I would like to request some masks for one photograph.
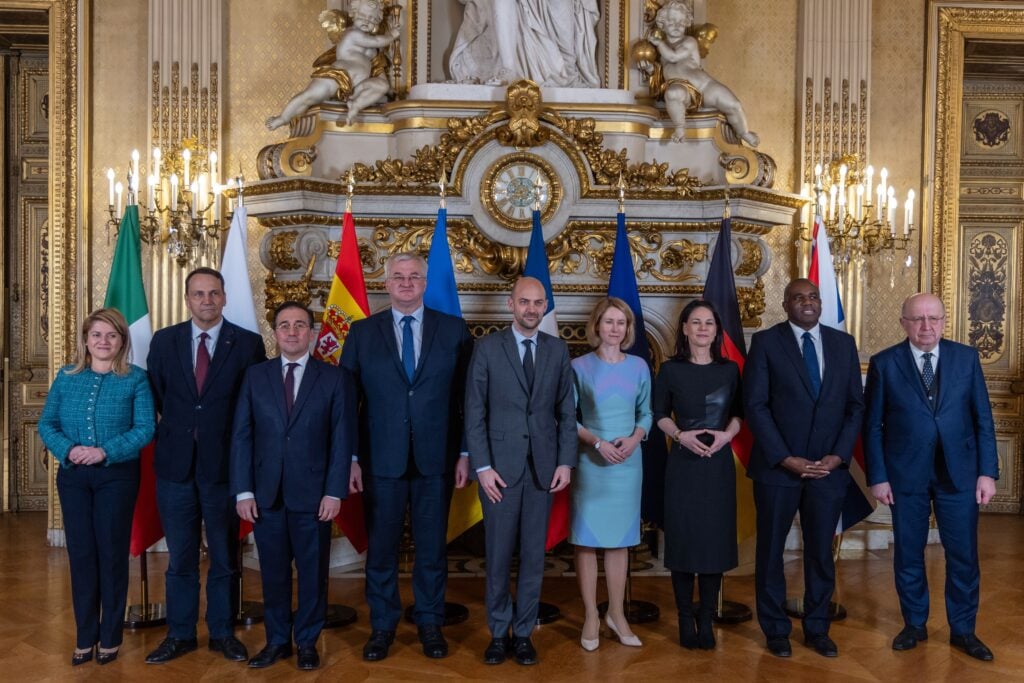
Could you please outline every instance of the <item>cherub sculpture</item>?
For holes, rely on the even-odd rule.
[[[386,76],[389,61],[382,50],[399,38],[400,28],[397,20],[382,33],[378,33],[384,18],[385,9],[383,0],[352,0],[350,4],[351,26],[343,13],[337,10],[325,10],[318,18],[331,40],[336,42],[335,47],[316,60],[309,85],[289,101],[279,115],[267,118],[266,125],[269,131],[281,127],[313,106],[331,99],[347,102],[348,108],[346,123],[350,126],[362,110],[385,99],[391,87]]]
[[[686,34],[693,21],[692,11],[682,0],[668,0],[656,13],[654,22],[656,27],[645,40],[638,41],[632,50],[639,69],[648,75],[651,95],[664,98],[666,109],[675,127],[672,140],[678,142],[685,137],[686,112],[707,108],[721,111],[740,139],[755,147],[759,144],[759,137],[748,128],[745,112],[739,100],[729,88],[712,77],[703,68],[700,61],[708,44],[715,39],[716,29],[710,25],[703,27],[699,39]]]

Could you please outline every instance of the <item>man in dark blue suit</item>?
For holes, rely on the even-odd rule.
[[[905,626],[893,641],[893,650],[909,650],[926,637],[929,600],[924,559],[932,505],[946,557],[945,596],[951,643],[976,659],[991,661],[994,655],[975,635],[980,583],[977,543],[979,505],[988,503],[994,495],[998,469],[997,450],[989,398],[977,350],[942,338],[945,310],[940,298],[922,292],[905,300],[900,319],[908,339],[873,356],[868,371],[864,438],[868,483],[875,498],[891,507],[893,521],[895,582]]]
[[[462,455],[462,407],[466,370],[474,342],[463,320],[425,307],[426,263],[417,253],[398,253],[389,258],[386,265],[386,286],[392,306],[352,326],[342,350],[341,365],[353,373],[362,399],[360,452],[352,464],[352,490],[365,490],[369,544],[366,565],[366,597],[370,610],[372,633],[362,652],[366,661],[377,661],[387,657],[401,614],[398,580],[398,555],[407,507],[411,509],[411,528],[417,554],[413,570],[414,617],[425,656],[439,659],[449,653],[442,631],[447,574],[446,535],[451,486],[464,487],[468,477],[468,458]]]
[[[249,657],[245,647],[233,634],[237,603],[239,523],[229,485],[228,464],[232,419],[243,374],[248,367],[266,359],[263,337],[226,321],[221,314],[226,302],[223,277],[217,270],[201,267],[191,272],[185,279],[185,301],[192,319],[163,329],[154,334],[147,359],[148,372],[159,417],[155,443],[156,498],[170,556],[165,576],[168,635],[146,659],[147,663],[165,663],[196,648],[200,585],[199,556],[204,523],[210,564],[207,575],[207,621],[210,650],[220,652],[229,660],[244,661]]]
[[[308,350],[313,337],[313,315],[303,304],[291,301],[280,304],[274,314],[274,332],[281,356],[248,369],[239,396],[231,448],[231,488],[237,499],[236,510],[241,518],[253,523],[259,556],[265,609],[266,646],[248,662],[251,668],[264,668],[292,654],[292,636],[298,649],[298,668],[311,671],[320,665],[316,644],[325,621],[332,522],[348,492],[350,458],[356,443],[356,395],[349,371],[312,359]],[[292,561],[297,570],[298,598],[296,612],[292,613]]]
[[[831,548],[849,481],[848,467],[860,429],[864,405],[859,360],[853,336],[820,324],[821,302],[818,288],[807,279],[796,279],[785,288],[783,306],[789,320],[754,334],[744,371],[744,396],[747,421],[755,439],[747,473],[754,481],[757,530],[755,585],[758,619],[771,653],[785,658],[792,654],[788,636],[793,626],[783,607],[787,592],[782,561],[786,538],[798,510],[803,541],[804,565],[804,636],[806,644],[823,656],[836,657],[839,649],[829,636],[829,606],[836,582]]]

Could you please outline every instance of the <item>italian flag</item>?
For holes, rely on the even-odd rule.
[[[152,332],[152,327],[142,274],[140,230],[137,205],[128,205],[120,225],[103,307],[114,308],[120,311],[128,322],[131,341],[131,353],[128,360],[145,370]],[[133,518],[130,553],[133,557],[139,555],[163,537],[155,496],[154,450],[152,442],[140,452],[141,468],[140,487]]]

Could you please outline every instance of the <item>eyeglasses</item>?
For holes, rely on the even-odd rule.
[[[275,329],[287,332],[288,331],[293,330],[297,332],[302,332],[311,328],[307,322],[298,321],[294,323],[282,322],[276,325]]]
[[[945,316],[921,316],[909,317],[903,316],[902,319],[912,324],[917,325],[923,324],[927,320],[930,324],[935,325],[939,324],[944,320]]]
[[[418,284],[424,281],[424,277],[418,274],[414,274],[407,276],[395,274],[391,276],[387,279],[397,284],[403,284],[407,282],[410,284]]]

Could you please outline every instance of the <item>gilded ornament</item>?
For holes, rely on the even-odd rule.
[[[742,325],[748,328],[758,328],[762,325],[760,315],[766,311],[764,286],[762,281],[758,278],[753,288],[737,287],[737,295]]]
[[[968,261],[968,340],[969,344],[977,349],[982,360],[990,364],[1002,357],[1004,347],[1004,329],[1006,320],[1006,288],[1009,248],[1003,236],[993,232],[984,232],[971,239]]]
[[[298,231],[289,230],[287,231],[276,231],[271,234],[268,250],[270,259],[277,270],[296,270],[300,268],[301,264],[294,255]]]
[[[741,251],[740,261],[734,270],[735,274],[742,277],[754,276],[762,264],[763,254],[758,242],[754,240],[744,239],[737,240]]]

